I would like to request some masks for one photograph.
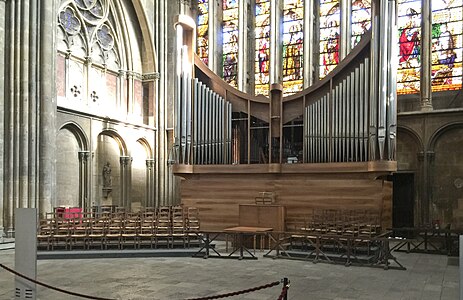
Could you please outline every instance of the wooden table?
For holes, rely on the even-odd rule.
[[[229,256],[233,255],[238,249],[240,252],[239,259],[244,259],[244,251],[250,254],[252,258],[255,258],[256,240],[256,235],[265,233],[274,230],[270,227],[263,227],[241,226],[236,227],[232,227],[224,229],[225,233],[226,232],[234,233],[237,241],[237,245],[236,246]],[[250,252],[248,248],[245,245],[245,240],[246,236],[252,236],[253,238],[254,254]],[[227,249],[228,247],[228,240],[227,242]],[[262,238],[260,242],[262,243]],[[261,246],[262,249],[262,244]]]

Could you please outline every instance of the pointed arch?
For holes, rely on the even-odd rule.
[[[122,157],[128,156],[128,150],[127,145],[125,141],[117,131],[110,129],[104,129],[99,135],[99,136],[102,135],[108,136],[113,138],[117,143],[119,145],[120,155]]]
[[[461,122],[454,122],[447,124],[444,125],[440,127],[434,132],[429,140],[428,150],[434,151],[436,146],[437,142],[440,138],[443,135],[447,132],[454,129],[463,129],[463,121]]]
[[[74,135],[79,146],[80,151],[88,151],[89,149],[89,141],[87,136],[84,131],[80,125],[74,122],[67,122],[61,126],[57,132],[61,131],[62,129],[66,129],[68,130]]]

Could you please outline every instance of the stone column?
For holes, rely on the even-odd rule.
[[[155,205],[155,188],[154,183],[155,183],[154,179],[155,171],[155,160],[153,159],[147,159],[146,162],[146,193],[145,206],[148,207],[154,207]]]
[[[283,62],[282,57],[282,34],[283,30],[282,25],[282,2],[279,0],[275,0],[275,1],[271,3],[270,19],[271,17],[270,28],[271,35],[270,40],[270,64],[271,62],[269,73],[270,84],[282,83],[282,69],[281,67]]]
[[[339,59],[340,61],[345,58],[350,51],[351,47],[351,1],[344,1],[340,0],[341,8],[341,12],[340,41],[341,41],[339,49]]]
[[[5,0],[0,0],[0,61],[5,61],[5,18],[6,14],[5,5]],[[0,120],[5,120],[5,71],[3,62],[0,66]],[[4,195],[4,190],[3,186],[4,180],[4,155],[4,151],[0,151],[0,195]],[[5,199],[2,201],[0,201],[0,241],[3,236],[3,231],[5,226],[4,221],[4,217],[6,212]],[[0,149],[4,149],[5,142],[4,139],[4,133],[5,131],[4,122],[0,122]]]
[[[240,0],[239,3],[239,15],[238,26],[239,30],[238,41],[238,73],[237,79],[238,89],[244,92],[248,92],[248,88],[247,81],[249,70],[252,70],[252,75],[254,72],[253,64],[251,64],[251,68],[249,68],[249,57],[247,52],[249,48],[248,44],[249,38],[249,33],[247,29],[248,25],[248,19],[250,12],[248,9],[248,0]]]
[[[79,198],[81,207],[84,211],[91,208],[89,193],[89,165],[88,161],[90,157],[90,151],[82,151],[78,153],[79,157]]]
[[[420,81],[421,100],[420,105],[422,111],[430,111],[433,109],[432,102],[431,75],[432,58],[431,55],[431,42],[432,44],[431,35],[432,28],[431,1],[429,0],[422,0],[422,11],[421,26],[422,30],[421,37],[421,58]]]
[[[221,64],[222,66],[222,57],[223,49],[221,41],[223,40],[222,35],[222,18],[223,4],[222,0],[209,0],[209,51],[208,55],[209,67],[212,70],[217,74],[222,74]]]
[[[38,101],[40,101],[39,124],[40,131],[39,148],[40,169],[39,200],[39,212],[43,213],[51,211],[52,205],[55,201],[56,180],[55,175],[56,133],[55,125],[56,113],[55,62],[56,50],[55,37],[56,27],[57,5],[56,1],[40,1],[40,40],[38,49],[40,49],[40,72],[39,76],[40,90],[40,95]]]
[[[315,16],[318,10],[314,11],[312,8],[314,7],[314,0],[305,0],[304,19],[304,45],[303,43],[304,51],[304,72],[304,82],[303,87],[306,88],[310,86],[314,81],[317,76],[315,76],[315,70],[317,69],[314,64],[318,64],[318,59],[313,55],[320,51],[316,48],[319,44],[319,36],[314,33],[314,26]]]
[[[120,158],[120,206],[125,207],[129,212],[131,208],[130,196],[129,198],[131,186],[131,164],[132,158],[128,156],[123,156],[121,157]]]

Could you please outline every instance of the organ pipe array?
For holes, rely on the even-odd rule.
[[[344,66],[343,70],[334,75],[317,89],[308,94],[304,114],[304,149],[305,162],[311,163],[330,162],[353,162],[383,160],[395,160],[396,146],[397,115],[396,106],[397,97],[396,92],[397,49],[396,33],[396,4],[394,0],[388,1],[379,1],[379,5],[375,5],[372,28],[367,46],[355,57],[351,57],[351,61]]]
[[[175,139],[174,144],[175,162],[182,164],[231,164],[231,128],[232,104],[197,79],[191,77],[188,66],[180,71],[177,76],[176,97],[176,101],[175,110],[176,114]],[[185,62],[188,50],[185,45],[180,53],[180,61]]]
[[[193,59],[189,60],[188,49],[182,39],[178,40],[177,60],[176,117],[174,149],[177,164],[230,164],[239,162],[240,146],[239,141],[247,141],[247,152],[249,157],[253,153],[252,149],[268,146],[278,146],[271,144],[272,138],[284,136],[282,126],[303,114],[303,133],[293,140],[298,143],[303,140],[303,163],[327,163],[395,160],[397,120],[396,104],[397,36],[396,0],[380,0],[373,3],[371,31],[365,34],[360,42],[327,77],[307,89],[281,100],[281,93],[271,92],[268,101],[245,94],[225,85],[219,77],[205,67],[195,65],[202,72],[202,76],[193,76]],[[261,118],[267,116],[272,123],[271,130],[261,132],[260,140],[265,141],[261,147],[252,139],[250,130],[234,131],[234,142],[232,148],[232,105],[228,100],[233,101],[234,108],[248,116],[248,129],[252,117]],[[222,87],[220,95],[194,77],[198,77],[214,86]],[[284,138],[275,139],[281,150],[284,145]],[[182,36],[182,30],[178,27],[177,38]],[[282,163],[282,155],[275,163]]]
[[[370,68],[370,62],[369,58],[365,58],[362,62],[343,78],[334,83],[329,91],[317,100],[312,102],[305,108],[304,121],[306,161],[310,163],[327,162],[348,162],[369,161],[369,113],[370,101],[369,93],[370,87],[367,80]]]

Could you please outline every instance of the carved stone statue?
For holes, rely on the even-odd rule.
[[[110,187],[112,186],[111,171],[112,173],[111,167],[109,162],[108,162],[104,165],[103,170],[103,186],[106,187]]]

